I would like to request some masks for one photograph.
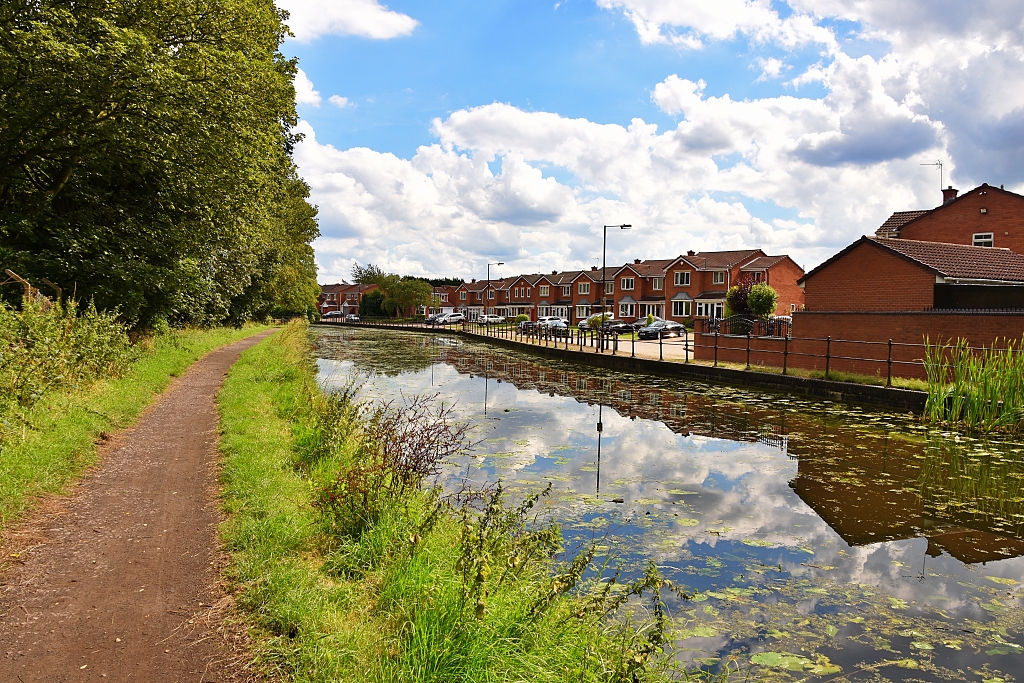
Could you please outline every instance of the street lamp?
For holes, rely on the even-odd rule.
[[[487,285],[485,291],[484,306],[485,314],[487,314],[487,302],[489,297],[490,291],[490,279],[489,270],[491,265],[499,266],[504,264],[504,262],[496,262],[492,263],[487,263]]]
[[[603,225],[603,231],[602,266],[601,310],[602,314],[606,312],[607,299],[606,274],[606,257],[607,229],[610,227],[616,227],[625,230],[631,229],[631,224],[621,224],[617,225]]]

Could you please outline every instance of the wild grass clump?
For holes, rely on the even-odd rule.
[[[48,393],[68,389],[76,389],[97,379],[117,377],[134,358],[125,326],[118,321],[116,313],[99,312],[91,303],[82,310],[76,301],[27,301],[21,310],[15,310],[0,302],[0,444],[13,432],[21,432],[27,411]]]
[[[261,379],[279,374],[267,369],[286,365],[287,347],[305,344],[302,334],[289,330],[247,352],[231,372],[221,396],[227,508],[234,513],[224,532],[235,562],[232,571],[237,600],[264,635],[257,648],[257,663],[284,679],[308,681],[619,681],[632,683],[667,679],[667,621],[661,591],[673,589],[652,564],[639,578],[626,583],[595,565],[596,546],[567,547],[559,528],[541,515],[544,492],[512,504],[500,486],[487,490],[444,492],[433,483],[445,461],[471,444],[469,429],[432,396],[404,396],[377,404],[359,405],[351,392],[327,398],[318,397],[308,361],[309,377],[282,382]]]
[[[1024,341],[1016,345],[1013,340],[1007,342],[1005,348],[971,348],[967,340],[960,339],[951,344],[930,344],[926,338],[924,361],[927,376],[928,396],[925,408],[925,418],[936,423],[963,427],[973,431],[985,432],[1000,431],[1019,434],[1024,427]]]

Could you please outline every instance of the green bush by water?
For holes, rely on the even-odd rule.
[[[364,408],[353,403],[351,391],[325,397],[316,387],[304,329],[297,325],[246,352],[230,373],[219,400],[222,417],[226,509],[231,513],[223,532],[234,561],[230,572],[238,602],[262,637],[255,638],[257,664],[291,681],[651,681],[667,678],[666,621],[660,591],[670,588],[653,566],[635,582],[623,584],[613,577],[594,580],[594,547],[567,550],[557,527],[537,521],[537,496],[511,506],[500,489],[450,496],[426,484],[445,457],[466,445],[467,433],[445,408],[417,397]]]
[[[1011,339],[1003,349],[994,348],[972,349],[966,340],[961,339],[951,344],[931,344],[925,339],[924,365],[927,374],[928,396],[925,409],[925,417],[932,422],[962,427],[983,432],[1000,431],[1019,433],[1024,427],[1024,342],[1016,345]]]

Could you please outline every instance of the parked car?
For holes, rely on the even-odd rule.
[[[441,320],[437,324],[445,325],[465,323],[467,317],[462,313],[456,312],[448,314]]]
[[[532,333],[539,328],[539,323],[536,321],[528,320],[517,322],[517,328],[520,333]]]
[[[342,317],[344,314],[340,311],[331,311],[321,315],[322,319],[334,319]]]
[[[537,323],[542,326],[544,326],[552,322],[559,322],[563,323],[568,327],[568,321],[558,316],[542,316],[537,319]]]
[[[548,334],[555,337],[568,337],[570,334],[570,330],[568,324],[562,319],[548,320],[541,328]]]
[[[482,314],[477,320],[478,323],[486,325],[489,324],[500,324],[505,322],[506,320],[503,316],[491,314]]]
[[[635,331],[648,326],[647,317],[645,316],[630,324],[633,330]],[[652,324],[664,320],[657,316],[653,316]]]
[[[580,330],[589,329],[593,326],[591,322],[593,320],[599,320],[604,316],[604,324],[615,322],[611,313],[598,313],[590,316],[585,319],[580,321],[577,325]]]
[[[345,321],[351,323],[355,323],[360,322],[360,317],[356,314],[349,314],[345,316]]]
[[[428,315],[424,318],[424,324],[429,325],[433,325],[440,324],[439,320],[447,316],[447,314],[441,313],[436,313]]]
[[[648,326],[641,328],[637,333],[638,339],[653,339],[684,336],[686,333],[686,327],[677,322],[660,320]]]

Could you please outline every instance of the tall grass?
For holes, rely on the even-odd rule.
[[[231,371],[219,399],[222,418],[226,509],[232,514],[223,531],[234,561],[230,576],[238,602],[258,631],[257,663],[291,681],[643,681],[666,680],[666,619],[660,591],[671,589],[652,565],[639,579],[626,584],[594,567],[594,547],[565,548],[559,529],[537,517],[539,496],[511,505],[500,488],[447,494],[429,484],[440,463],[466,445],[466,431],[444,407],[414,396],[372,406],[358,406],[351,391],[326,397],[316,387],[303,327],[293,324],[281,334],[247,351]]]
[[[1005,348],[971,348],[967,340],[960,339],[951,344],[930,344],[926,337],[925,344],[924,364],[927,375],[928,395],[925,408],[925,417],[932,422],[962,427],[981,432],[1002,431],[1018,433],[1024,428],[1024,340],[1015,346],[1014,340],[1007,341]]]

